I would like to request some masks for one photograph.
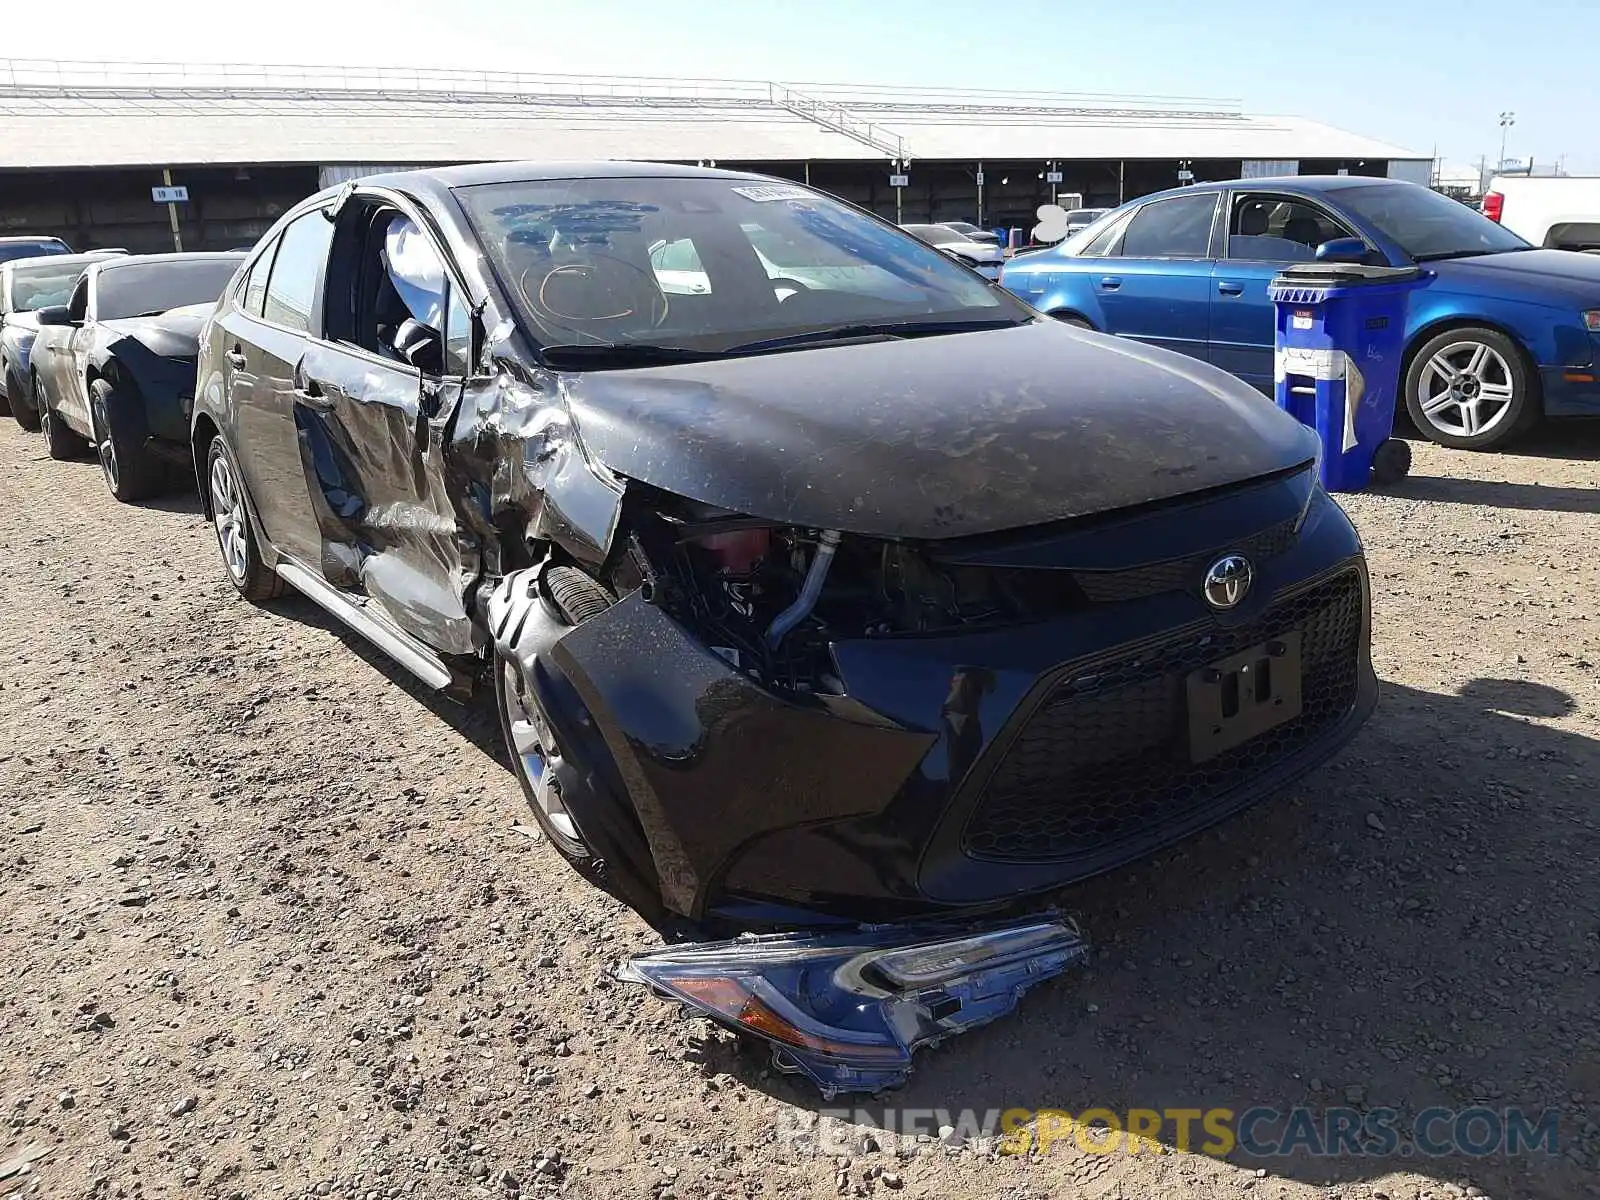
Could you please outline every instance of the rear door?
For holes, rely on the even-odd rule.
[[[1207,191],[1153,200],[1139,208],[1129,220],[1114,251],[1090,268],[1090,280],[1108,331],[1199,358],[1208,357],[1213,238],[1219,194]]]
[[[1358,236],[1324,209],[1302,198],[1267,192],[1236,192],[1230,194],[1224,244],[1213,270],[1214,289],[1210,305],[1210,361],[1270,395],[1273,388],[1275,317],[1268,291],[1269,282],[1285,265],[1314,261],[1316,246],[1332,238]]]
[[[212,334],[226,376],[232,424],[232,445],[262,529],[275,550],[318,572],[323,559],[321,526],[302,461],[297,390],[300,365],[310,343],[313,323],[320,325],[322,288],[333,224],[319,208],[296,217],[252,264],[239,293],[225,305]]]

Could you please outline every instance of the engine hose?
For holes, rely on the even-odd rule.
[[[811,612],[824,585],[841,538],[840,532],[833,530],[826,530],[821,533],[818,547],[796,600],[774,619],[766,634],[768,648],[776,648],[788,633]]]

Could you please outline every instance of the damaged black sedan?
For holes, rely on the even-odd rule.
[[[1367,570],[1353,526],[1316,483],[1314,436],[1242,384],[1206,364],[1051,323],[950,258],[856,208],[794,184],[719,170],[616,163],[573,167],[505,163],[378,176],[317,195],[285,215],[240,269],[202,336],[191,448],[230,579],[250,599],[294,587],[376,643],[431,687],[457,692],[492,683],[515,768],[548,839],[573,863],[653,918],[765,930],[999,912],[1154,850],[1276,792],[1343,746],[1373,707]]]

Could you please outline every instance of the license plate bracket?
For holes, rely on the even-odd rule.
[[[1189,753],[1192,763],[1204,762],[1299,716],[1302,710],[1302,633],[1286,633],[1188,674],[1186,681]]]

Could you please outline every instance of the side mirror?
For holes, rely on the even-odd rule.
[[[74,324],[70,316],[70,311],[67,305],[53,305],[39,308],[36,312],[36,320],[39,327],[52,326],[70,326]]]
[[[1315,260],[1321,262],[1362,264],[1368,261],[1368,247],[1362,239],[1353,237],[1332,239],[1319,245],[1315,251]]]
[[[412,319],[408,319],[399,326],[394,339],[395,349],[410,365],[426,374],[438,375],[443,373],[443,337],[439,331]]]

